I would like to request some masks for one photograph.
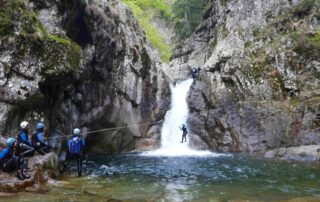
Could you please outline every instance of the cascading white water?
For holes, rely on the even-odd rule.
[[[166,114],[164,123],[162,128],[161,137],[161,148],[155,151],[143,153],[143,155],[162,156],[219,156],[219,154],[212,153],[208,151],[198,151],[191,149],[188,145],[189,139],[187,134],[187,143],[181,143],[182,137],[182,132],[179,127],[185,123],[188,129],[186,122],[189,110],[186,99],[191,85],[193,81],[192,79],[188,79],[188,80],[178,83],[174,86],[170,84],[171,94],[171,108]]]

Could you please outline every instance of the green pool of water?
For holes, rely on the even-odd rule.
[[[0,201],[119,201],[233,201],[320,201],[320,164],[312,164],[292,162],[281,162],[263,159],[235,155],[231,156],[211,157],[150,157],[134,154],[130,155],[89,157],[85,164],[85,176],[78,179],[75,175],[75,166],[70,166],[74,174],[69,175],[59,180],[49,183],[35,192],[24,192],[8,196],[1,197]]]

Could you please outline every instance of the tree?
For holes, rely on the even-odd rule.
[[[173,17],[174,28],[176,35],[176,39],[178,40],[182,40],[188,37],[193,33],[197,26],[201,23],[202,17],[205,11],[205,9],[208,4],[209,0],[177,0],[173,5],[174,16]]]

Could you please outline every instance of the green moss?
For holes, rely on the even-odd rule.
[[[80,46],[65,36],[51,35],[38,19],[37,13],[36,13],[25,8],[23,0],[11,0],[10,3],[6,3],[5,6],[0,8],[0,31],[1,37],[8,35],[15,36],[17,46],[16,58],[23,60],[28,54],[40,60],[44,65],[40,72],[43,76],[67,74],[76,72],[80,64],[81,52]],[[19,27],[15,28],[13,25],[19,23]],[[16,33],[15,35],[14,30],[19,28]]]
[[[42,54],[42,59],[45,63],[45,67],[41,69],[41,74],[45,76],[52,75],[62,75],[72,73],[74,74],[79,67],[80,63],[81,55],[81,49],[79,45],[73,42],[68,38],[63,38],[53,35],[49,35],[50,37],[45,40],[45,45],[48,47],[44,51],[43,56]]]
[[[223,6],[226,6],[229,1],[230,0],[220,0],[220,4]]]
[[[291,97],[290,100],[290,105],[295,108],[298,106],[299,102],[299,101],[298,97],[294,96],[295,97]]]
[[[293,8],[291,13],[295,15],[305,15],[309,13],[310,13],[310,12],[315,5],[315,0],[305,0],[303,1],[299,4],[294,7]]]
[[[320,53],[320,43],[319,38],[320,38],[319,34],[319,30],[317,34],[313,36],[309,36],[303,33],[297,32],[292,33],[289,37],[291,37],[295,42],[295,46],[293,50],[301,56],[302,56],[307,59],[316,59],[319,57]]]
[[[312,43],[313,41],[314,46],[319,49],[320,47],[320,27],[317,32],[314,36],[310,37],[311,41]]]
[[[9,9],[1,8],[0,11],[0,37],[6,36],[12,34],[14,28],[12,22],[12,14]]]
[[[50,39],[57,42],[62,44],[66,46],[70,46],[71,44],[71,42],[69,38],[63,38],[56,35],[53,35],[49,34],[48,37]]]

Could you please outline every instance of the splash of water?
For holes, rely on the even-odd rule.
[[[161,137],[161,147],[159,150],[148,152],[143,153],[142,155],[153,156],[220,156],[223,154],[218,154],[207,151],[197,151],[190,148],[188,144],[189,139],[187,134],[187,143],[181,143],[182,137],[182,132],[180,129],[181,125],[186,123],[189,110],[188,105],[186,99],[188,95],[188,92],[192,83],[192,79],[188,79],[188,80],[178,83],[174,86],[172,85],[170,86],[171,92],[171,108],[166,114],[164,123],[162,128]]]

